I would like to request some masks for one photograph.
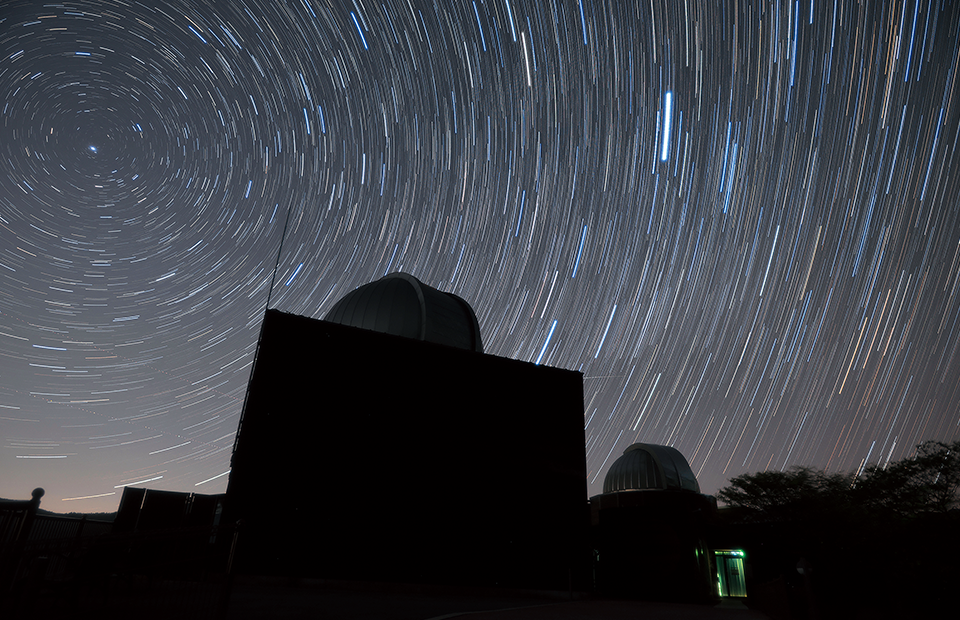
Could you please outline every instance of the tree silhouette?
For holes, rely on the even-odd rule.
[[[945,443],[937,441],[928,441],[918,445],[915,455],[890,464],[886,467],[872,466],[866,469],[856,484],[855,491],[858,501],[864,505],[883,514],[907,518],[938,514],[946,515],[958,506],[958,490],[960,486],[960,441]]]
[[[884,466],[868,466],[856,480],[851,474],[831,473],[808,467],[796,467],[786,471],[767,471],[743,474],[731,479],[728,485],[718,491],[717,496],[723,503],[754,518],[772,521],[801,520],[817,515],[870,511],[875,515],[911,518],[935,514],[946,515],[960,506],[960,440],[949,443],[930,441],[919,444],[914,455]]]
[[[717,494],[718,499],[730,507],[736,508],[755,520],[780,521],[793,521],[836,512],[845,508],[851,499],[850,494],[852,476],[838,473],[831,474],[808,467],[796,467],[786,471],[767,471],[741,475],[731,479],[729,485],[719,490]]]

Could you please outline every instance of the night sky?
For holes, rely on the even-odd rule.
[[[209,494],[225,490],[232,446],[285,219],[291,213],[269,306],[320,319],[346,292],[398,270],[469,301],[477,312],[486,353],[583,371],[588,491],[599,493],[607,466],[634,441],[673,445],[685,455],[708,493],[738,473],[806,464],[842,472],[906,457],[921,440],[960,438],[960,197],[960,6],[951,2],[673,2],[355,0],[348,2],[230,0],[225,2],[0,4],[0,497],[27,498],[36,485],[47,489],[42,507],[60,512],[115,509],[124,484]]]

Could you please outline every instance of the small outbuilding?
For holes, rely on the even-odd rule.
[[[597,588],[609,594],[631,596],[649,599],[707,603],[717,598],[715,561],[707,543],[708,528],[716,513],[716,500],[701,493],[696,477],[683,455],[671,446],[637,443],[628,447],[610,467],[604,480],[603,493],[590,499]]]

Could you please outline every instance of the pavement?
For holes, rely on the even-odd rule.
[[[739,599],[726,599],[714,605],[608,599],[578,594],[442,587],[317,581],[290,583],[240,580],[232,586],[227,620],[246,620],[298,618],[314,618],[344,620],[633,620],[640,618],[647,620],[761,620],[769,617],[748,607]]]
[[[44,583],[10,592],[0,599],[0,617],[67,617],[76,619],[136,616],[140,620],[277,620],[305,618],[327,620],[540,620],[762,620],[770,617],[747,607],[741,599],[725,599],[715,604],[688,604],[602,598],[582,593],[527,591],[505,589],[254,577],[237,577],[230,587],[223,580],[184,581],[159,578],[118,576],[88,584],[68,582],[62,584]]]
[[[749,608],[739,601],[724,601],[714,606],[640,601],[614,600],[585,600],[480,612],[472,612],[436,617],[429,620],[444,620],[448,618],[460,618],[464,620],[625,620],[634,620],[638,618],[660,620],[711,619],[722,620],[761,620],[769,617]]]

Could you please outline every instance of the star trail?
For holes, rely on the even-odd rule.
[[[589,491],[599,492],[606,466],[636,440],[671,445],[686,455],[707,493],[739,473],[803,464],[846,472],[908,456],[919,441],[960,437],[960,316],[959,7],[952,2],[673,2],[352,0],[342,2],[237,0],[229,2],[0,2],[0,496],[25,498],[36,485],[46,488],[45,509],[114,510],[124,485],[210,493],[224,491],[233,441],[285,220],[291,214],[269,305],[288,312],[321,318],[344,293],[395,270],[468,300],[476,310],[487,353],[582,371]]]

